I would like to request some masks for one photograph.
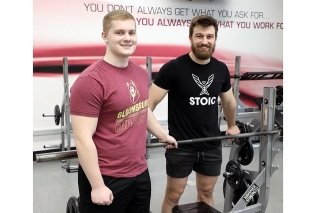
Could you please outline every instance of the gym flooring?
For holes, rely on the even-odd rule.
[[[61,168],[66,164],[60,161],[51,161],[38,163],[34,161],[33,166],[33,213],[59,213],[66,212],[67,201],[72,196],[78,197],[77,178],[77,173],[67,173],[65,169]],[[161,148],[152,148],[148,149],[149,159],[148,157],[148,162],[152,185],[151,210],[154,213],[160,213],[162,200],[164,196],[166,182],[165,161],[164,153],[166,149],[159,147]],[[273,165],[279,165],[279,169],[274,172],[271,178],[269,198],[269,201],[267,205],[266,213],[283,213],[283,141],[276,141],[273,145],[281,150],[274,158]],[[222,174],[225,170],[225,166],[229,160],[230,146],[228,146],[228,142],[223,142],[223,159],[221,175],[218,180],[214,193],[215,199],[215,208],[222,212],[224,204],[223,187],[223,178]],[[196,196],[195,175],[193,172],[189,178],[188,183],[182,196],[179,205],[195,202]],[[248,166],[242,167],[245,169],[253,170],[257,171],[258,167],[259,153],[259,145],[257,142],[254,146],[254,159]],[[78,163],[77,159],[71,159],[72,164],[76,164]]]

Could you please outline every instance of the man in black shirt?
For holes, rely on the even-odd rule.
[[[159,102],[168,94],[168,122],[169,134],[174,137],[177,141],[189,139],[220,136],[220,128],[218,124],[218,97],[220,97],[225,118],[227,122],[227,127],[226,134],[239,134],[240,132],[235,123],[236,103],[231,87],[229,70],[226,64],[212,57],[215,47],[218,29],[217,21],[213,18],[205,15],[201,15],[193,18],[189,29],[189,37],[191,45],[191,52],[170,61],[162,66],[157,77],[150,88],[149,101],[149,108],[154,110]],[[167,182],[166,191],[162,206],[162,213],[171,213],[174,206],[177,205],[187,183],[188,177],[193,169],[196,173],[197,197],[197,201],[202,201],[213,207],[213,191],[221,170],[222,156],[222,152],[221,141],[211,141],[209,142],[179,145],[179,148],[166,150],[166,160]]]

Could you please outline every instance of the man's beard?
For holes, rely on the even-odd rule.
[[[215,49],[215,44],[212,46],[207,45],[203,45],[198,47],[193,44],[191,46],[192,51],[197,58],[201,60],[205,60],[210,58],[212,55]],[[203,46],[207,46],[208,48],[208,50],[200,50],[198,49],[202,47]]]

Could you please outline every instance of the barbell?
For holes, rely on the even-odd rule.
[[[246,138],[250,137],[255,136],[269,135],[280,134],[280,131],[276,130],[271,130],[273,131],[252,132],[248,133],[244,133],[233,135],[224,135],[211,137],[201,138],[183,140],[177,141],[178,145],[181,144],[186,144],[197,143],[214,141],[219,140],[224,140],[238,138]],[[74,158],[78,157],[77,155],[77,151],[75,150],[66,150],[68,151],[63,151],[47,153],[37,154],[36,156],[36,160],[37,162],[41,162],[57,160],[61,160],[70,158]],[[154,142],[156,143],[151,143],[146,145],[147,148],[150,148],[163,147],[167,144],[159,142]]]

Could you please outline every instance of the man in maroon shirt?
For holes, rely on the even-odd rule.
[[[103,20],[103,28],[102,37],[106,45],[106,52],[103,58],[98,60],[81,73],[71,88],[70,106],[72,125],[78,155],[80,163],[78,173],[78,182],[80,197],[79,209],[81,213],[130,213],[149,213],[150,209],[151,185],[150,178],[145,157],[146,151],[146,133],[147,127],[150,132],[158,138],[160,142],[164,142],[167,148],[178,147],[175,139],[167,134],[155,118],[148,106],[148,86],[149,82],[147,72],[128,59],[134,53],[137,43],[135,18],[129,13],[121,10],[108,13]]]

